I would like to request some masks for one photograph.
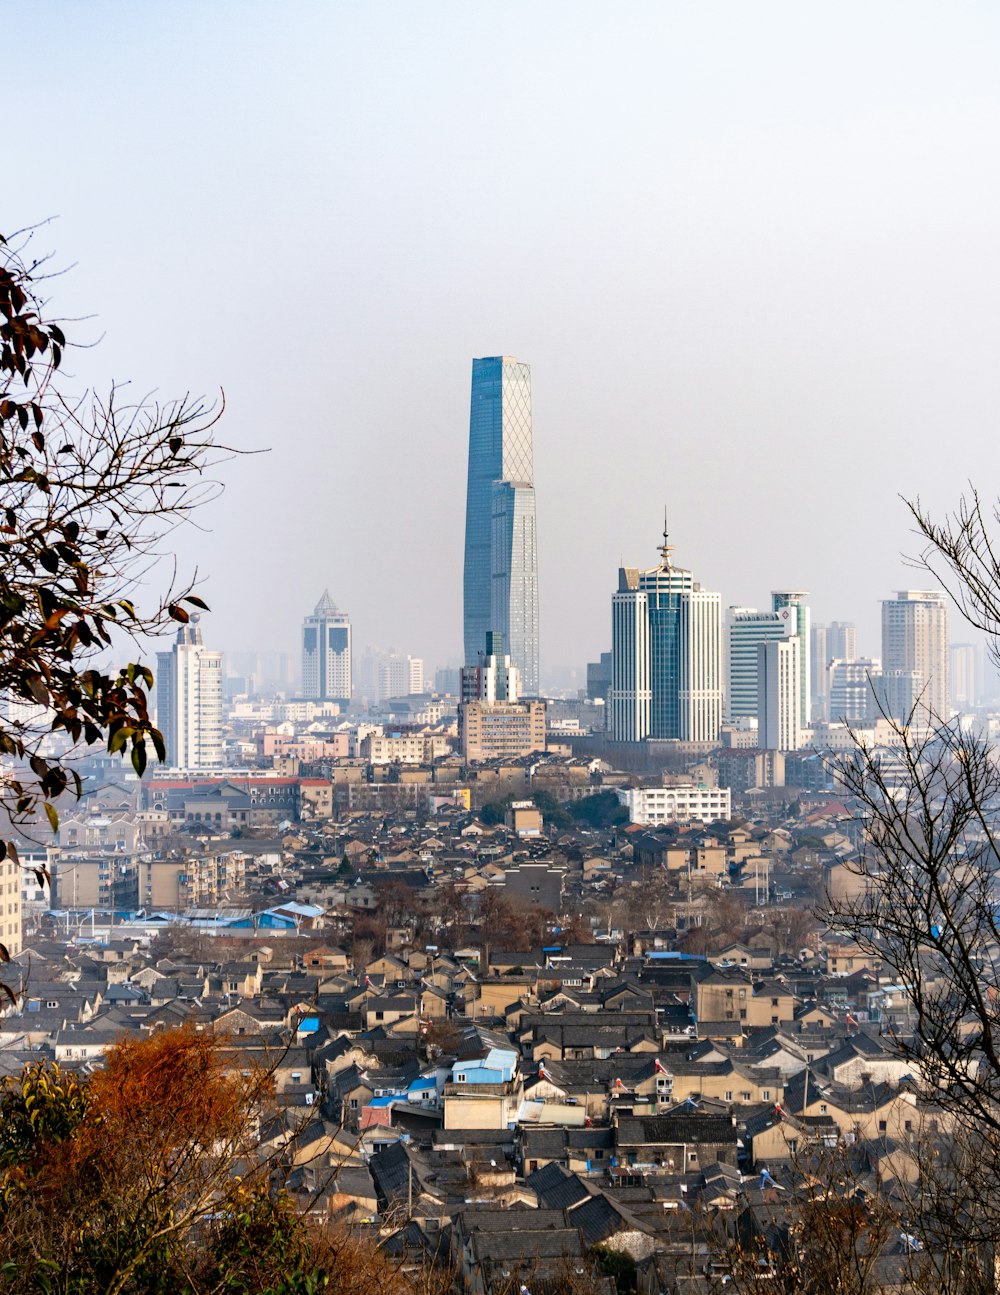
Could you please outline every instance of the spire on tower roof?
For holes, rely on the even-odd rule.
[[[669,543],[669,538],[667,508],[665,504],[664,509],[664,519],[663,542],[659,549],[661,557],[661,564],[663,568],[668,569],[672,568],[671,554],[674,546]]]
[[[332,599],[328,589],[324,589],[323,595],[317,604],[313,614],[316,616],[322,616],[337,612],[338,608]]]

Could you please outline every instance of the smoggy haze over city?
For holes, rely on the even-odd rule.
[[[610,646],[610,599],[619,562],[652,566],[666,502],[677,560],[728,603],[767,607],[770,588],[810,589],[813,620],[856,620],[862,652],[879,653],[878,599],[926,582],[899,558],[916,547],[898,494],[920,494],[934,511],[952,506],[971,477],[992,498],[1000,397],[1000,156],[1000,80],[996,75],[1000,12],[994,4],[838,3],[514,3],[82,4],[42,2],[18,12],[21,126],[9,130],[4,229],[57,217],[35,240],[69,271],[50,286],[54,314],[91,317],[73,332],[101,344],[70,359],[80,383],[130,379],[136,394],[226,391],[222,440],[268,453],[225,466],[226,493],[177,544],[182,564],[197,562],[206,578],[206,640],[219,647],[295,650],[300,623],[326,586],[352,617],[356,644],[394,645],[438,666],[461,659],[463,541],[471,359],[509,353],[532,365],[543,672],[582,664]]]

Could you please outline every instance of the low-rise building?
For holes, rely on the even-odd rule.
[[[692,782],[659,787],[622,788],[617,790],[618,799],[628,810],[631,822],[648,825],[670,822],[700,821],[705,823],[731,817],[731,792],[729,788],[712,787]]]
[[[489,703],[473,701],[462,704],[459,708],[459,726],[462,757],[467,763],[522,756],[546,750],[546,708],[544,702],[536,701],[521,703]]]

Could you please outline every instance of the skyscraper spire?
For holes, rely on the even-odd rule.
[[[663,543],[659,548],[662,568],[668,570],[672,568],[671,554],[674,546],[669,543],[669,537],[667,507],[665,504],[664,511]]]

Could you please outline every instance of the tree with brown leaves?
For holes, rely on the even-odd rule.
[[[5,703],[0,721],[0,754],[14,762],[14,771],[0,783],[0,808],[14,824],[28,824],[43,808],[54,829],[58,822],[54,802],[65,792],[80,794],[80,782],[70,755],[54,755],[41,744],[51,733],[62,734],[73,747],[105,744],[110,752],[127,756],[140,776],[147,764],[149,746],[163,760],[163,740],[150,719],[148,701],[153,675],[136,657],[141,639],[190,618],[185,606],[205,607],[188,582],[169,581],[164,595],[141,607],[137,587],[161,554],[164,537],[219,488],[210,473],[223,456],[212,435],[219,412],[188,396],[164,405],[151,400],[126,402],[116,387],[105,397],[71,391],[62,367],[67,348],[74,345],[61,324],[47,317],[41,293],[45,260],[31,259],[31,231],[0,241],[0,698]],[[124,647],[126,660],[108,664]]]

